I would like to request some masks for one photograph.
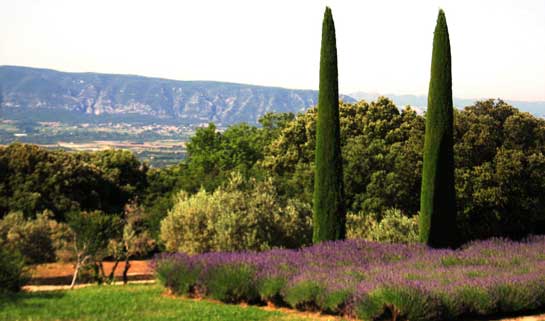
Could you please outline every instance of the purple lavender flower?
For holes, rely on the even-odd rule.
[[[181,284],[188,289],[200,289],[201,293],[205,293],[211,279],[217,280],[213,273],[222,268],[232,266],[244,266],[246,273],[250,273],[246,286],[257,291],[262,300],[276,299],[300,308],[317,308],[329,312],[369,318],[376,318],[390,314],[399,314],[417,320],[428,320],[454,318],[464,315],[481,315],[502,312],[513,312],[545,307],[545,236],[530,238],[522,242],[515,242],[503,239],[494,239],[471,243],[458,250],[436,250],[417,244],[386,244],[356,240],[326,242],[297,250],[275,249],[264,252],[209,253],[191,256],[182,253],[157,255],[153,260],[152,265],[165,285],[175,292],[184,292],[174,288]],[[160,266],[170,264],[176,268],[161,273]],[[250,300],[239,295],[236,300]],[[181,277],[177,273],[195,277]],[[230,285],[225,285],[227,293]]]

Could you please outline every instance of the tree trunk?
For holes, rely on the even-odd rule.
[[[99,286],[100,285],[104,282],[103,281],[101,274],[100,275],[101,269],[101,263],[99,264],[96,262],[94,262],[93,265],[93,269],[95,280]],[[103,270],[102,271],[103,273]]]
[[[77,241],[77,237],[78,236],[74,235],[74,248],[76,255],[76,265],[72,281],[70,287],[70,289],[74,289],[73,288],[77,279],[78,274],[80,266],[81,266],[81,255],[79,251],[78,250]]]
[[[123,283],[126,284],[128,283],[128,275],[127,277],[128,269],[129,271],[131,264],[130,266],[129,256],[127,256],[125,260],[125,264],[123,272]]]
[[[80,263],[79,256],[78,254],[77,261],[74,273],[70,287],[70,289],[73,289],[74,285],[75,285],[78,274],[80,267]]]
[[[116,259],[109,274],[107,279],[109,284],[113,283],[114,279],[115,279],[115,272],[119,262],[119,260],[117,257]]]
[[[72,281],[70,287],[72,290],[76,282],[78,274],[80,269],[90,257],[89,256],[85,256],[82,260],[81,258],[81,254],[77,254],[77,258],[76,265]]]

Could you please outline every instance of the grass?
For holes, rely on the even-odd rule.
[[[21,293],[0,300],[0,320],[145,320],[177,320],[181,321],[214,320],[241,321],[262,320],[301,321],[314,319],[276,311],[267,311],[257,307],[220,304],[212,302],[169,297],[162,295],[165,289],[157,285],[128,285],[126,286],[95,286],[69,291],[38,292],[30,293]]]

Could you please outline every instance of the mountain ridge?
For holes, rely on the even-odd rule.
[[[82,73],[61,72],[56,70],[15,66],[0,66],[0,107],[9,111],[27,109],[44,109],[77,112],[89,115],[116,114],[136,114],[161,118],[168,118],[190,123],[214,122],[225,125],[240,122],[256,123],[260,116],[268,112],[300,112],[317,103],[317,90],[292,89],[213,81],[184,81],[134,75],[103,74],[86,72]],[[349,102],[354,99],[345,97]]]
[[[63,71],[50,68],[33,67],[16,65],[0,65],[0,70],[4,68],[9,69],[19,69],[24,70],[24,69],[50,72],[62,74],[83,75],[91,75],[120,77],[141,78],[147,80],[172,81],[176,82],[187,83],[194,83],[235,85],[251,87],[281,89],[299,91],[316,91],[312,89],[295,89],[281,86],[263,85],[258,85],[246,83],[240,83],[227,81],[205,80],[181,80],[169,78],[153,76],[149,76],[134,74],[98,72],[80,71],[72,72],[74,71]]]
[[[57,114],[70,114],[71,118],[80,122],[98,116],[113,119],[117,122],[138,119],[144,122],[155,121],[168,121],[196,125],[211,122],[224,126],[240,122],[256,124],[260,116],[268,112],[302,112],[318,103],[318,91],[309,89],[294,89],[227,82],[200,80],[195,81],[179,80],[128,74],[111,74],[88,72],[67,72],[51,69],[16,66],[0,66],[0,116],[15,115],[20,118],[24,118],[28,111],[33,111],[34,120],[43,116],[49,120]],[[385,94],[400,107],[410,105],[420,112],[424,112],[427,99],[425,95],[407,95]],[[504,100],[520,109],[545,118],[545,102],[531,102]],[[382,94],[357,92],[340,97],[349,103],[362,99],[373,101]],[[454,106],[463,107],[473,104],[476,99],[461,99],[454,97]]]

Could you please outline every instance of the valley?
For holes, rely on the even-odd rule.
[[[76,152],[87,151],[97,151],[111,149],[126,149],[134,153],[142,161],[146,161],[151,167],[162,167],[176,164],[185,158],[185,144],[189,137],[194,134],[196,127],[168,124],[101,123],[65,123],[57,121],[37,122],[31,122],[3,119],[0,123],[0,145],[6,145],[17,142],[35,144],[50,149],[57,149]]]

